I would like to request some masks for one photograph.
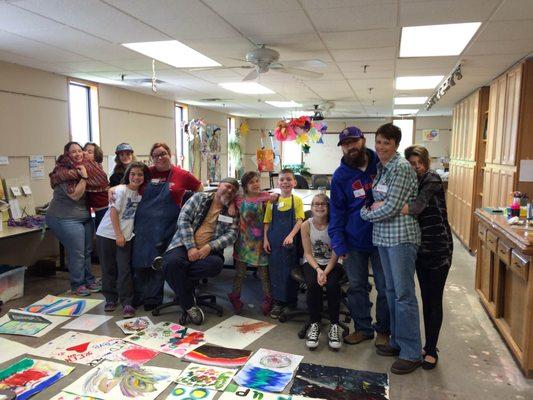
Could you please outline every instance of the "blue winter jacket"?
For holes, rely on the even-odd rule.
[[[366,149],[369,159],[368,165],[365,172],[358,168],[353,168],[346,164],[343,157],[340,165],[334,172],[331,185],[330,218],[328,232],[331,239],[331,247],[338,256],[343,256],[352,250],[365,251],[371,251],[375,249],[372,242],[372,223],[364,220],[360,216],[360,210],[367,203],[371,203],[373,181],[377,174],[377,167],[378,159],[374,151]]]

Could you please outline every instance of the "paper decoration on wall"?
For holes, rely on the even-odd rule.
[[[79,396],[79,395],[69,393],[65,392],[60,392],[60,393],[51,398],[50,400],[99,400],[94,397]]]
[[[69,329],[87,331],[92,331],[109,320],[113,318],[112,316],[99,315],[95,314],[84,314],[79,317],[74,319],[69,323],[61,327],[61,329]]]
[[[132,318],[119,321],[115,322],[125,334],[134,334],[138,332],[142,331],[149,327],[153,325],[152,321],[146,316],[142,316],[140,317]]]
[[[190,351],[204,344],[205,342],[204,333],[180,325],[176,323],[168,322],[162,322],[151,326],[142,331],[129,336],[124,339],[132,343],[180,358]]]
[[[176,381],[179,384],[190,386],[202,387],[215,390],[224,390],[229,383],[236,372],[236,370],[217,367],[200,365],[191,363],[185,368]]]
[[[267,322],[243,317],[242,316],[234,315],[204,332],[206,341],[211,344],[239,349],[243,349],[263,335],[275,327],[275,325]]]
[[[41,337],[59,325],[69,320],[67,317],[47,316],[40,315],[18,310],[9,310],[4,316],[0,318],[0,333],[14,335]]]
[[[88,372],[76,381],[63,390],[83,396],[92,396],[102,400],[127,400],[131,399],[142,400],[150,400],[154,399],[166,389],[177,376],[180,371],[166,368],[142,366],[129,366],[125,364],[116,362],[106,361]]]
[[[287,384],[291,381],[293,374],[289,372],[279,372],[274,370],[245,365],[234,378],[234,381],[239,385],[254,389],[262,390],[270,392],[279,392],[283,391]]]
[[[248,120],[243,120],[240,125],[238,129],[238,131],[239,135],[246,136],[247,136],[250,131],[249,125],[247,121]]]
[[[156,351],[138,346],[120,339],[110,337],[70,331],[54,339],[34,350],[34,354],[49,358],[56,359],[72,363],[77,363],[94,366],[105,360],[120,361],[129,364],[142,364],[152,359],[157,355]]]
[[[422,131],[422,135],[423,141],[431,142],[435,142],[439,141],[440,132],[439,129],[425,129],[423,130]]]
[[[32,350],[32,348],[23,344],[17,342],[2,338],[0,338],[0,364],[26,353]]]
[[[274,393],[270,393],[258,390],[236,385],[231,383],[217,400],[314,400],[309,398],[305,398],[301,396],[295,396],[286,394]]]
[[[29,162],[30,176],[32,180],[40,180],[45,178],[44,157],[43,155],[30,155],[29,160]]]
[[[24,400],[52,385],[60,379],[69,374],[74,368],[57,363],[48,361],[29,358],[25,358],[0,371],[0,389],[13,391],[16,395],[17,400]]]
[[[220,157],[221,149],[220,137],[221,133],[221,129],[217,126],[212,124],[208,124],[205,129],[206,135],[205,134],[206,139],[205,146],[202,152],[203,157],[207,160],[207,174],[208,178],[212,181],[220,181],[221,179]]]
[[[0,156],[0,165],[9,165],[9,157],[7,156]]]
[[[47,295],[45,298],[25,308],[24,311],[36,313],[65,316],[78,316],[88,311],[97,305],[103,302],[103,300],[91,299],[86,299],[63,297],[59,297],[51,295]]]
[[[271,149],[257,149],[256,154],[257,160],[257,164],[259,172],[270,172],[274,171],[274,151]]]
[[[184,360],[195,363],[214,366],[218,366],[228,368],[237,368],[245,364],[248,360],[252,351],[209,345],[211,344],[205,344],[191,351],[184,356]]]
[[[177,385],[166,399],[169,400],[212,400],[216,396],[217,392],[216,390],[213,390],[202,387],[193,387],[181,385]]]
[[[389,399],[389,383],[387,374],[318,365],[305,363],[301,363],[296,373],[295,379],[290,391],[291,394],[303,395],[307,397],[346,400],[357,400],[362,398],[379,400],[382,399]]]
[[[303,356],[266,349],[260,348],[262,349],[257,350],[246,364],[248,366],[271,369],[276,371],[293,373],[303,359]]]
[[[206,124],[203,119],[194,119],[189,122],[187,131],[188,133],[187,137],[189,145],[189,171],[195,176],[199,178],[201,177],[201,166],[202,158],[201,160],[202,142],[204,141],[205,133],[205,128]]]

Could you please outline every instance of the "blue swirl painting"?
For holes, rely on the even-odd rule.
[[[238,374],[234,377],[234,381],[238,383],[239,385],[254,389],[270,392],[282,392],[293,376],[291,372],[280,372],[262,368],[245,365]]]

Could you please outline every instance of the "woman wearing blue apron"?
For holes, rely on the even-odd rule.
[[[153,309],[162,303],[163,299],[164,277],[163,272],[151,268],[153,260],[167,249],[165,244],[169,242],[175,232],[184,192],[188,190],[195,191],[202,190],[201,182],[188,172],[171,164],[171,150],[165,143],[155,143],[150,152],[154,165],[150,166],[151,181],[147,183],[143,195],[136,212],[134,230],[135,235],[133,244],[132,263],[134,275],[135,305],[144,304],[144,308],[148,311]]]

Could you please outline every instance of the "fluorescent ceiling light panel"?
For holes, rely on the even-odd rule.
[[[302,107],[302,104],[297,103],[291,100],[292,101],[266,101],[264,102],[275,107],[282,108],[291,108]]]
[[[290,117],[293,118],[298,118],[303,116],[307,116],[311,117],[314,116],[315,112],[313,111],[291,111],[290,113]]]
[[[396,77],[396,90],[410,90],[429,89],[433,89],[440,83],[444,76],[440,75],[441,76],[416,76]]]
[[[396,109],[394,110],[393,111],[393,115],[408,115],[415,114],[420,110],[418,109]]]
[[[394,100],[394,104],[397,105],[404,105],[419,104],[423,104],[427,101],[428,97],[395,97]]]
[[[159,61],[177,68],[208,67],[217,66],[222,66],[219,63],[178,41],[175,40],[163,41],[128,43],[121,44],[132,50]]]
[[[244,94],[274,94],[275,92],[266,87],[259,84],[255,82],[228,82],[226,83],[219,83],[219,87],[220,86],[224,88],[233,92]]]
[[[444,56],[460,55],[480,26],[482,22],[474,22],[472,23],[464,23],[403,27],[402,32],[400,48],[400,57],[421,57]]]

